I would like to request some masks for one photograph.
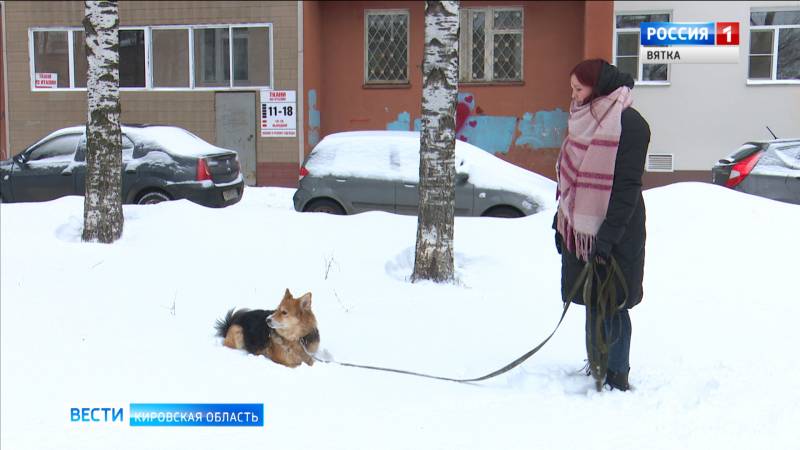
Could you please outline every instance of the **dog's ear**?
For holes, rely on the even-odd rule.
[[[284,299],[288,298],[292,298],[292,296],[288,288],[286,288],[284,296]]]
[[[308,292],[299,298],[301,308],[305,310],[310,310],[312,301],[312,296],[311,292]]]

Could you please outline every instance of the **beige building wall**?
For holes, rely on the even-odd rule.
[[[5,1],[5,41],[7,54],[10,155],[17,154],[37,139],[63,126],[86,123],[86,91],[53,92],[31,92],[30,84],[28,29],[32,27],[80,27],[84,16],[84,4],[79,1]],[[190,25],[205,24],[272,23],[274,89],[298,90],[298,38],[296,2],[284,1],[235,1],[213,2],[183,1],[123,1],[119,2],[120,26]],[[164,123],[183,127],[212,143],[216,141],[215,91],[123,91],[121,93],[122,121],[126,123]],[[258,185],[296,185],[299,147],[299,138],[260,138],[259,106],[255,104],[253,112],[256,117]],[[256,91],[256,104],[260,99],[256,88],[241,88],[236,91]],[[299,118],[298,129],[302,130]]]
[[[705,181],[710,181],[710,169],[718,159],[727,155],[746,141],[772,139],[765,126],[769,126],[780,137],[800,137],[800,84],[772,84],[748,85],[749,24],[751,8],[764,9],[794,7],[800,9],[800,1],[685,2],[677,1],[615,1],[615,14],[635,12],[672,12],[672,22],[738,21],[740,25],[740,59],[738,64],[671,64],[669,70],[669,84],[664,86],[637,85],[634,90],[634,105],[650,123],[652,135],[650,153],[673,153],[675,171],[701,171]]]

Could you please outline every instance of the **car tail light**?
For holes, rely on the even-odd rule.
[[[299,176],[299,180],[302,180],[305,176],[309,175],[309,171],[303,166],[300,167]]]
[[[733,188],[742,182],[750,173],[764,152],[759,151],[741,160],[732,166],[730,175],[725,185],[726,187]]]
[[[207,162],[203,157],[198,160],[197,166],[196,181],[210,180],[212,179],[210,171]]]

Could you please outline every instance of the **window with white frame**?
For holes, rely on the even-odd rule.
[[[120,29],[120,88],[181,90],[186,89],[229,89],[245,87],[268,88],[272,85],[271,25],[267,24],[211,26],[158,26]],[[31,62],[31,90],[60,89],[85,89],[88,68],[85,54],[84,33],[81,28],[64,28],[60,29],[29,29]],[[38,84],[41,78],[55,82]]]
[[[640,37],[640,23],[645,22],[670,22],[670,13],[617,13],[615,19],[614,63],[621,71],[631,74],[638,83],[663,83],[668,81],[668,64],[642,64],[639,59]]]
[[[459,69],[461,82],[521,81],[523,76],[523,38],[524,14],[522,7],[490,7],[488,8],[462,8],[460,16]]]
[[[409,35],[409,12],[405,10],[366,10],[365,16],[365,83],[408,83]]]
[[[190,79],[189,30],[178,28],[154,28],[151,35],[152,51],[151,59],[152,63],[152,77],[153,87],[160,88],[190,88]]]
[[[800,81],[800,9],[796,10],[760,11],[751,11],[750,18],[750,34],[749,67],[748,79],[753,80],[776,81],[793,80]]]

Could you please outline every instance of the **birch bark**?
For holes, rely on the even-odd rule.
[[[88,113],[86,129],[86,161],[87,167],[84,218],[83,241],[90,242],[111,243],[120,238],[123,230],[123,217],[121,199],[121,141],[119,83],[119,21],[117,1],[85,1],[85,17],[83,21],[86,39],[86,55],[88,64],[87,85],[87,95]]]
[[[419,207],[414,270],[412,276],[412,281],[424,279],[439,282],[451,282],[454,278],[454,258],[453,243],[455,200],[455,112],[458,88],[458,55],[459,3],[455,1],[426,1],[425,14],[425,45],[423,66],[422,125],[421,130],[419,178]]]

